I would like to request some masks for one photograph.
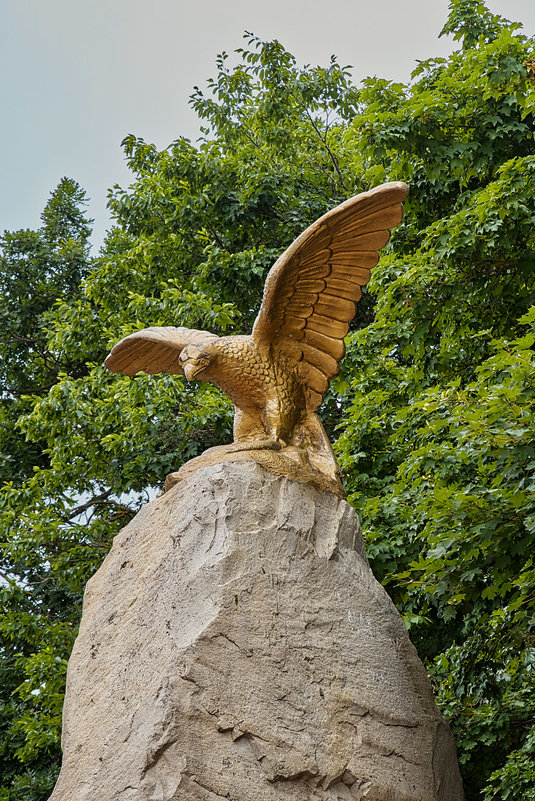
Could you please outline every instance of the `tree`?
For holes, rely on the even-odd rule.
[[[532,690],[533,509],[530,504],[533,414],[533,115],[534,91],[526,66],[534,46],[513,24],[491,14],[478,0],[453,0],[445,31],[456,35],[462,48],[450,57],[419,64],[408,86],[368,78],[357,91],[334,58],[327,68],[300,68],[279,43],[250,38],[233,70],[223,53],[207,94],[196,89],[191,102],[206,126],[198,146],[180,138],[164,152],[130,135],[123,144],[136,181],[127,192],[116,187],[109,197],[116,224],[77,295],[62,300],[46,320],[46,348],[65,368],[48,392],[30,394],[17,422],[32,448],[45,443],[46,458],[21,486],[16,481],[3,487],[0,514],[11,581],[3,590],[8,610],[2,629],[25,647],[17,667],[24,679],[4,710],[8,735],[4,751],[17,790],[0,790],[1,801],[47,798],[43,765],[58,759],[56,732],[46,741],[61,693],[61,674],[74,634],[83,584],[100,563],[115,533],[170,471],[208,446],[230,440],[230,408],[220,392],[208,385],[191,386],[172,376],[113,377],[101,365],[107,350],[122,336],[147,325],[179,325],[238,333],[250,331],[267,269],[294,237],[319,215],[348,196],[386,180],[406,179],[412,186],[407,212],[358,309],[343,368],[322,408],[323,419],[336,443],[350,499],[361,515],[374,568],[403,613],[435,683],[438,699],[454,727],[469,799],[529,799],[534,768]],[[62,615],[46,616],[56,599],[29,604],[26,576],[30,568],[43,577],[48,593],[62,599]],[[2,652],[2,666],[14,663]],[[17,775],[13,753],[22,763]]]
[[[85,194],[74,181],[64,178],[52,194],[41,217],[43,225],[38,231],[25,230],[6,232],[0,240],[0,324],[2,335],[0,342],[0,413],[2,417],[0,428],[0,481],[15,480],[19,482],[28,476],[33,464],[47,464],[38,442],[34,447],[21,441],[12,427],[26,407],[24,395],[44,395],[55,382],[60,371],[75,366],[63,364],[47,346],[45,327],[57,299],[74,297],[88,269],[88,244],[91,228],[81,209],[85,202]]]
[[[47,342],[47,326],[54,315],[56,302],[76,297],[80,283],[88,273],[90,224],[84,215],[85,194],[74,180],[63,178],[52,194],[42,214],[42,226],[38,231],[24,230],[5,233],[0,242],[0,322],[2,333],[0,345],[0,478],[6,489],[24,494],[24,484],[36,471],[49,469],[50,462],[45,439],[25,440],[18,425],[18,420],[31,410],[37,398],[45,397],[63,371],[82,376],[85,364],[55,351]],[[30,548],[23,554],[9,548],[4,550],[0,580],[1,613],[0,680],[0,760],[4,785],[0,790],[0,798],[33,798],[36,792],[41,798],[55,777],[56,766],[48,761],[49,744],[57,749],[63,689],[63,672],[55,670],[65,662],[57,653],[72,645],[72,625],[66,627],[62,617],[64,605],[72,614],[73,598],[52,585],[44,552]],[[37,722],[30,712],[40,702],[42,674],[50,669],[47,700],[41,708],[44,713]],[[33,737],[35,759],[31,759],[25,775],[19,776],[20,764],[16,756],[21,756]],[[26,524],[22,515],[16,523],[22,527]],[[10,533],[4,529],[2,540]]]
[[[437,688],[438,699],[454,726],[468,798],[534,798],[533,569],[533,451],[535,206],[534,89],[525,65],[534,44],[517,33],[518,26],[489,14],[481,2],[455,0],[445,31],[455,33],[463,48],[449,59],[420,63],[408,88],[369,80],[363,94],[364,108],[347,131],[355,145],[357,167],[364,164],[373,176],[406,179],[413,187],[404,231],[399,232],[394,253],[376,271],[369,288],[376,296],[374,323],[354,335],[345,370],[350,373],[349,406],[338,447],[351,499],[363,517],[374,567],[411,625],[411,634],[427,662]]]

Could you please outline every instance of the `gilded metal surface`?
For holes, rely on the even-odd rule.
[[[178,327],[154,327],[132,334],[116,344],[104,363],[110,370],[126,374],[168,372],[211,382],[221,388],[235,404],[234,444],[210,450],[194,461],[197,468],[224,458],[251,458],[272,470],[343,494],[338,466],[327,436],[315,411],[321,402],[330,380],[337,374],[344,351],[344,339],[355,312],[355,306],[378,258],[378,250],[387,243],[391,229],[401,221],[402,203],[408,192],[407,184],[396,182],[383,185],[354,197],[324,215],[299,236],[277,261],[267,276],[262,304],[250,336],[219,337],[208,332]],[[169,476],[168,487],[180,479],[180,472]]]

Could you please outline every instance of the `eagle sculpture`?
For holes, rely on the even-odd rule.
[[[151,327],[130,335],[114,346],[105,363],[110,370],[132,376],[138,372],[183,374],[189,382],[195,378],[216,384],[235,404],[234,444],[213,450],[235,453],[241,451],[272,451],[294,465],[293,477],[321,475],[325,484],[341,488],[339,469],[328,438],[316,412],[345,352],[344,340],[355,312],[355,305],[378,260],[378,252],[388,241],[391,229],[402,219],[402,203],[408,192],[407,184],[393,181],[353,197],[326,213],[304,231],[278,259],[267,276],[262,303],[251,334],[220,337],[209,332],[181,327]]]

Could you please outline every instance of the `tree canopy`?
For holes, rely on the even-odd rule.
[[[402,613],[434,683],[437,699],[454,730],[468,799],[535,800],[534,618],[535,464],[534,428],[535,378],[535,175],[533,41],[522,34],[520,26],[490,13],[480,0],[452,0],[445,30],[460,42],[452,57],[419,62],[407,85],[369,77],[356,87],[334,57],[327,67],[300,67],[282,45],[248,35],[234,67],[223,53],[207,92],[195,89],[191,102],[204,126],[197,144],[181,137],[163,151],[131,135],[122,143],[135,180],[127,190],[115,186],[108,200],[116,222],[97,256],[90,258],[83,192],[65,178],[51,196],[38,231],[6,232],[1,242],[2,352],[0,540],[3,553],[0,626],[0,801],[41,801],[48,797],[58,769],[61,708],[66,663],[76,633],[84,584],[98,567],[115,534],[175,469],[207,447],[230,440],[232,408],[217,388],[166,375],[119,377],[101,366],[108,349],[122,336],[149,325],[181,325],[224,333],[248,333],[259,305],[264,279],[273,261],[309,223],[343,199],[388,180],[405,180],[412,186],[405,213],[358,306],[346,357],[320,412],[341,462],[348,498],[361,515],[371,564]]]

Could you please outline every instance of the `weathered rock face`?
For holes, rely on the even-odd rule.
[[[81,629],[70,661],[63,733],[64,761],[52,801],[174,801],[215,801],[218,797],[235,801],[343,801],[460,801],[463,796],[451,733],[435,706],[427,677],[395,608],[370,571],[364,553],[357,517],[349,505],[330,494],[274,475],[255,464],[231,463],[206,468],[145,507],[116,538],[110,554],[87,586]]]

